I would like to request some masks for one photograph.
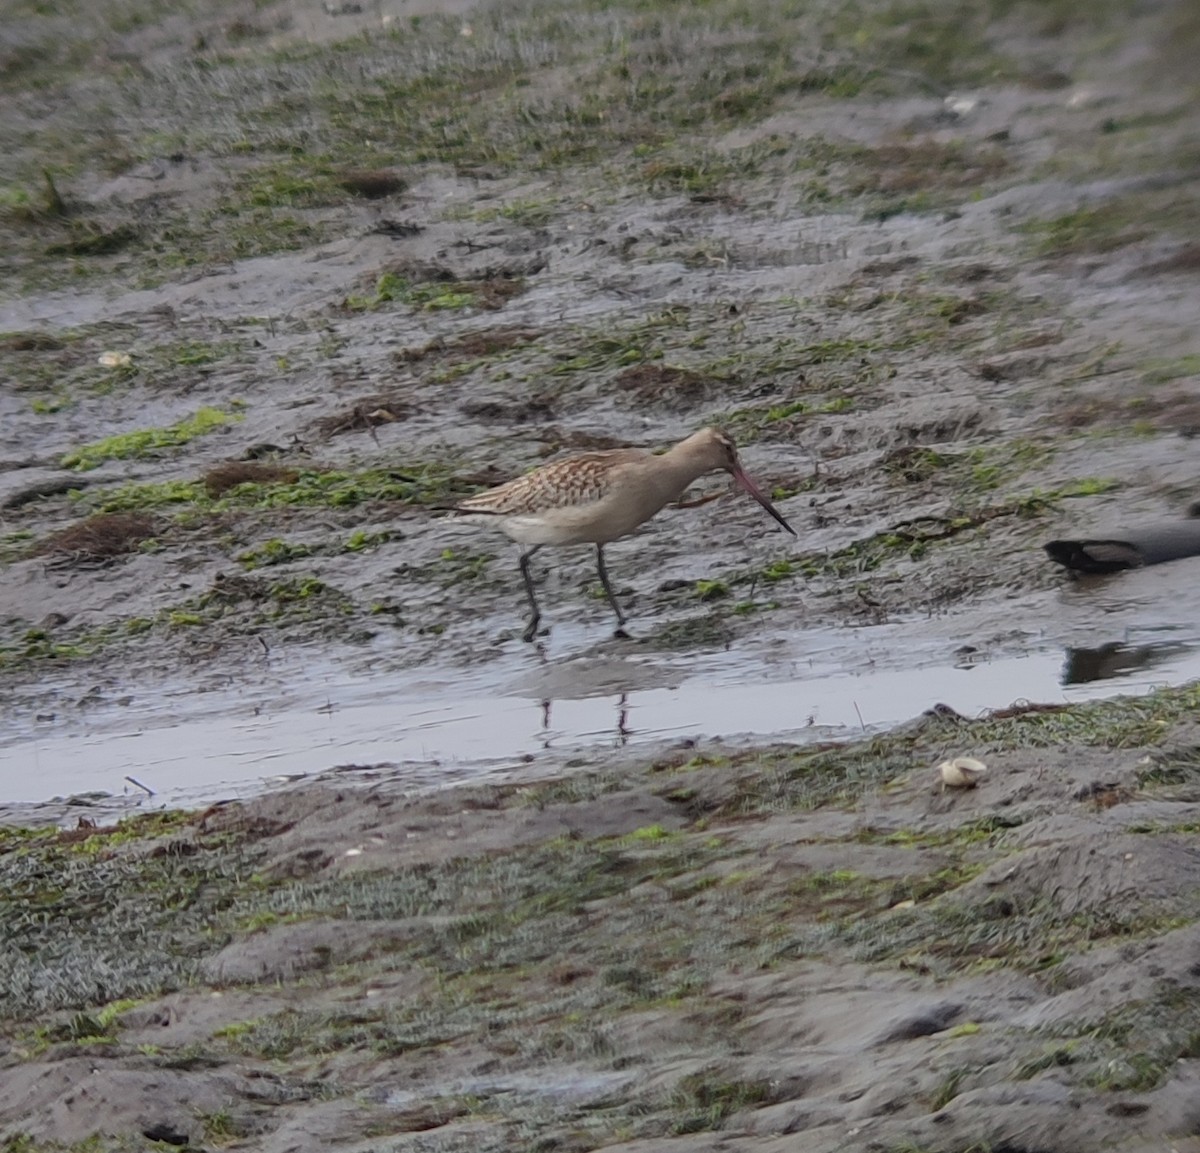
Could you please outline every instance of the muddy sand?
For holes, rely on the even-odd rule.
[[[785,5],[156,3],[111,0],[71,9],[17,4],[0,27],[0,777],[7,801],[0,841],[0,1139],[9,1151],[146,1149],[1007,1151],[1195,1150],[1200,1139],[1200,748],[1185,655],[1200,646],[1200,589],[1193,560],[1072,582],[1041,551],[1052,538],[1183,518],[1198,498],[1200,217],[1195,5],[1169,2]],[[315,777],[250,799],[178,811],[121,784],[118,733],[158,724],[185,759],[195,724],[237,726],[284,700],[334,708],[349,685],[375,702],[599,698],[679,683],[705,668],[742,687],[882,672],[929,690],[906,727],[884,704],[853,731],[785,695],[767,735],[813,730],[807,743],[716,740],[726,718],[684,738],[626,743],[626,714],[583,748],[501,756],[477,777],[436,763],[414,773],[330,751]],[[525,605],[513,546],[446,513],[454,501],[570,449],[666,445],[708,423],[725,426],[800,538],[794,540],[715,478],[608,555],[634,639],[618,641],[587,549],[536,558],[545,635],[522,645]],[[1008,709],[1035,691],[1015,680],[974,720],[936,709],[935,672],[1064,653],[1083,681],[1154,669],[1169,686],[1148,696]],[[45,801],[70,790],[44,750],[90,733],[75,761],[105,760],[104,794]],[[959,754],[988,764],[977,789],[940,791],[935,765]]]

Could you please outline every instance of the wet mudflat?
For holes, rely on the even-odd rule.
[[[1070,582],[1042,554],[1045,540],[1181,518],[1198,496],[1196,17],[1187,5],[977,4],[743,10],[732,5],[428,7],[95,5],[69,19],[31,7],[7,23],[1,42],[0,686],[6,1001],[0,1133],[14,1149],[190,1147],[412,1149],[1067,1149],[1184,1147],[1197,1128],[1195,689],[1200,593],[1192,561]],[[800,536],[794,541],[715,477],[608,556],[634,639],[617,642],[588,549],[542,552],[534,563],[548,632],[528,646],[514,546],[445,512],[458,499],[572,448],[669,444],[708,422],[722,425]],[[990,771],[972,793],[937,792],[934,764],[956,753],[982,757]],[[254,799],[264,780],[314,779]],[[897,728],[939,701],[957,710]]]
[[[127,816],[119,823],[5,832],[4,1076],[0,1115],[14,1148],[144,1148],[147,1136],[194,1148],[311,1149],[317,1141],[358,1149],[785,1149],[801,1135],[807,1149],[1174,1148],[1200,1125],[1196,1072],[1200,1011],[1197,969],[1197,692],[1195,687],[1088,705],[1017,711],[977,722],[942,714],[852,745],[674,748],[657,757],[610,751],[545,775],[421,790],[400,775],[361,768],[208,810]],[[986,760],[987,772],[970,792],[939,789],[934,763],[967,747]]]

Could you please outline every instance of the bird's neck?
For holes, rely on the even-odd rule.
[[[711,460],[696,451],[694,446],[685,441],[674,446],[658,459],[658,475],[667,501],[674,500],[701,476],[715,469]]]

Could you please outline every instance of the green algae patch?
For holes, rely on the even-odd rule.
[[[455,475],[448,466],[436,463],[415,463],[402,469],[371,468],[355,472],[336,470],[287,470],[288,479],[241,482],[214,495],[211,487],[200,481],[171,481],[126,484],[96,490],[80,498],[96,511],[116,512],[177,506],[181,515],[217,513],[234,509],[279,509],[295,507],[349,508],[378,501],[422,505],[443,503],[476,491],[479,486]],[[346,543],[346,551],[360,551],[381,541],[381,534],[361,534]]]
[[[121,639],[123,631],[122,623],[104,624],[91,629],[61,634],[39,627],[22,628],[20,622],[6,622],[0,630],[0,670],[8,671],[48,661],[63,662],[89,658],[98,654],[106,645]]]
[[[244,418],[239,413],[230,414],[212,407],[203,407],[188,417],[168,427],[140,429],[106,438],[72,450],[61,458],[61,467],[87,472],[108,460],[132,459],[151,455],[162,449],[177,447]]]

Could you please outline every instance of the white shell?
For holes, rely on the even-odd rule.
[[[944,107],[955,116],[965,116],[974,110],[980,103],[977,97],[949,95],[944,98]]]
[[[107,351],[100,354],[98,361],[99,365],[110,368],[127,367],[131,365],[131,355],[126,352]]]
[[[941,763],[938,767],[944,788],[974,788],[978,777],[986,773],[987,769],[984,763],[972,757],[957,757]]]

